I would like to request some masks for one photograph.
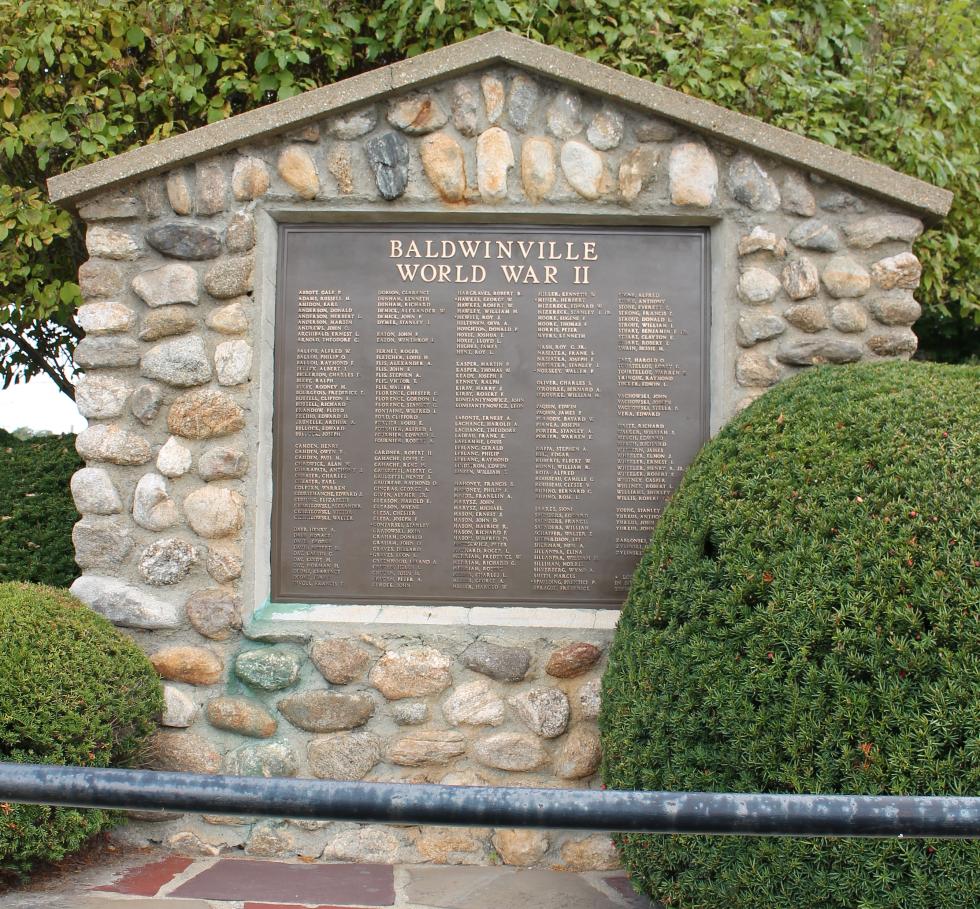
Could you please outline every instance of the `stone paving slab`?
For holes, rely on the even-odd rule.
[[[409,880],[404,891],[407,901],[441,909],[497,909],[526,906],[545,909],[623,909],[623,903],[612,899],[583,875],[545,870],[527,870],[468,868],[449,869],[444,867],[416,866],[405,869]]]
[[[169,895],[175,897],[188,897],[218,900],[246,900],[271,902],[288,900],[299,904],[322,905],[325,896],[334,904],[345,907],[374,907],[391,906],[395,903],[394,872],[391,865],[351,864],[334,864],[314,865],[240,859],[224,859],[217,862],[178,886]]]

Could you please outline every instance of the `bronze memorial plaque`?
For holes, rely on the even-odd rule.
[[[476,603],[618,607],[665,499],[708,435],[708,358],[707,233],[699,229],[386,224],[281,226],[276,327],[272,595],[273,602]]]

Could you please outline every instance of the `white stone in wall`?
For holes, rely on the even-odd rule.
[[[580,96],[575,92],[564,90],[557,94],[547,109],[546,118],[548,130],[559,139],[569,139],[581,132],[583,126],[582,119],[582,104]]]
[[[642,146],[633,150],[621,160],[618,176],[618,186],[621,199],[628,203],[633,202],[644,188],[652,181],[659,161],[659,154],[652,148]]]
[[[451,726],[467,725],[472,726],[497,726],[504,722],[505,708],[503,702],[490,682],[486,680],[479,680],[458,686],[442,704],[443,716]]]
[[[180,625],[180,613],[176,605],[154,597],[139,587],[128,584],[115,578],[92,575],[84,575],[75,580],[70,588],[70,592],[88,606],[103,615],[115,624],[124,627],[147,629],[162,629],[175,628]]]
[[[251,369],[252,359],[252,348],[246,341],[240,340],[219,343],[215,350],[215,370],[218,383],[224,386],[232,386],[241,384],[248,381]]]
[[[521,165],[522,181],[525,194],[531,202],[537,203],[547,198],[553,188],[556,178],[556,155],[551,141],[543,137],[529,137],[524,141],[521,152]]]
[[[584,143],[577,140],[571,140],[563,144],[560,157],[561,167],[566,179],[575,191],[584,198],[590,200],[598,199],[607,188],[605,165],[602,155]]]
[[[163,684],[164,710],[160,722],[162,726],[177,728],[185,728],[191,725],[198,711],[197,705],[179,688],[170,684]]]
[[[488,202],[497,202],[507,198],[507,178],[509,170],[514,166],[515,160],[510,138],[506,131],[498,127],[492,127],[480,134],[477,140],[477,176],[478,188],[483,199]]]
[[[132,309],[118,302],[86,303],[77,309],[76,316],[76,321],[87,335],[109,334],[127,332],[133,328],[136,322],[136,316]]]
[[[769,302],[774,299],[781,289],[780,280],[768,270],[753,267],[745,270],[739,277],[737,288],[738,295],[743,301],[752,305],[759,305]]]
[[[167,477],[176,478],[184,475],[190,470],[192,463],[192,453],[175,438],[171,436],[161,448],[157,456],[156,465],[159,472]]]
[[[88,375],[79,380],[75,388],[75,402],[81,414],[89,419],[107,419],[120,416],[131,391],[130,385],[123,380],[111,376],[97,375]]]
[[[84,467],[74,473],[69,483],[75,505],[80,514],[95,514],[106,515],[120,513],[122,509],[122,500],[107,471],[101,468]]]
[[[99,224],[89,226],[86,235],[86,246],[90,256],[116,260],[135,260],[140,254],[142,245],[138,238],[128,233]]]
[[[149,349],[142,357],[140,363],[140,374],[144,377],[157,380],[176,387],[189,387],[207,383],[212,378],[212,369],[203,339],[198,335],[191,335],[160,343]]]
[[[244,497],[236,491],[208,485],[191,493],[184,499],[184,508],[189,524],[198,535],[207,539],[221,538],[236,534],[244,524]]]
[[[90,426],[76,436],[76,450],[84,460],[108,462],[125,465],[138,465],[146,463],[151,457],[151,448],[145,439],[116,425],[99,424]]]
[[[707,207],[713,205],[716,199],[718,179],[718,168],[713,154],[704,144],[695,142],[686,142],[676,146],[671,150],[668,165],[669,190],[672,204],[676,206]]]
[[[356,139],[372,131],[377,123],[376,107],[372,106],[346,113],[333,118],[328,125],[328,131],[332,137],[346,141]]]
[[[139,526],[152,531],[160,531],[172,526],[180,520],[176,504],[168,493],[166,481],[163,476],[155,473],[149,473],[141,477],[135,489],[132,513],[134,520]]]

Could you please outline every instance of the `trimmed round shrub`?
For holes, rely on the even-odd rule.
[[[831,794],[980,795],[980,368],[892,362],[811,370],[768,392],[703,448],[662,516],[635,576],[616,635],[602,689],[603,781],[615,789]],[[616,838],[633,883],[650,897],[676,907],[953,909],[980,906],[980,842],[929,840],[628,835]]]
[[[0,583],[0,761],[102,767],[130,764],[137,756],[163,708],[160,680],[142,651],[105,620],[64,591],[39,585]],[[43,806],[1,804],[0,809],[0,869],[21,874],[38,862],[59,860],[115,821],[111,812]]]

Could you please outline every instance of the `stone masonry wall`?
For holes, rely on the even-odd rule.
[[[79,270],[81,290],[78,406],[90,422],[76,444],[87,465],[71,479],[80,519],[73,534],[82,577],[71,588],[80,599],[125,629],[145,648],[165,683],[167,707],[149,759],[152,766],[178,770],[475,784],[596,787],[600,752],[596,723],[603,655],[612,633],[530,629],[326,626],[320,633],[276,643],[248,638],[251,578],[269,568],[243,558],[243,541],[253,537],[259,480],[256,376],[265,309],[254,292],[256,211],[333,214],[431,212],[434,219],[466,213],[520,211],[532,224],[556,216],[637,216],[641,223],[710,224],[716,261],[712,329],[735,339],[711,370],[727,416],[785,377],[812,364],[912,355],[920,266],[909,248],[923,224],[892,207],[779,162],[754,157],[686,129],[506,68],[493,68],[467,78],[364,107],[273,139],[266,138],[82,203],[90,258]],[[333,860],[426,861],[606,868],[616,863],[607,837],[557,832],[412,828],[169,815],[120,834],[205,851],[243,848],[251,854],[295,854]]]

